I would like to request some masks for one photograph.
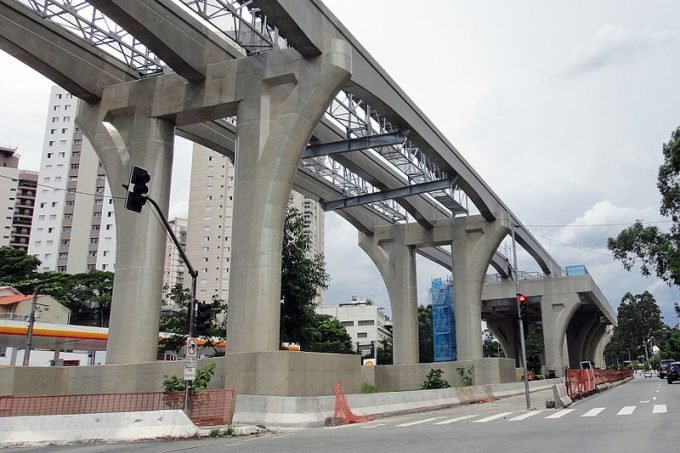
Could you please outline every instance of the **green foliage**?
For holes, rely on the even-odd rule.
[[[462,386],[469,386],[473,385],[474,371],[474,367],[465,367],[461,368],[457,368],[457,372],[460,377],[460,381]]]
[[[534,331],[529,331],[526,338],[525,347],[527,359],[527,370],[531,372],[535,375],[541,375],[541,356],[544,350],[543,340],[543,336]]]
[[[669,284],[678,285],[680,280],[680,127],[672,133],[671,140],[663,146],[664,163],[659,168],[657,184],[662,200],[660,210],[661,216],[672,218],[673,224],[668,232],[663,232],[654,226],[645,226],[639,221],[620,232],[617,237],[608,239],[608,247],[613,253],[615,259],[621,261],[626,270],[630,270],[638,263],[642,274],[646,276],[655,275]]]
[[[184,288],[180,285],[176,285],[175,287],[171,288],[168,296],[173,302],[177,310],[169,313],[163,314],[160,319],[160,332],[174,334],[159,340],[158,349],[160,355],[167,351],[179,351],[185,346],[189,331],[188,327],[188,315],[189,305],[191,298],[189,289]],[[219,356],[224,354],[224,352],[216,348],[215,343],[222,341],[226,338],[226,324],[228,305],[216,295],[214,295],[211,302],[212,312],[211,325],[206,335],[200,337],[206,341],[204,347],[212,347],[212,354],[207,354],[213,356]],[[218,318],[218,314],[221,314],[222,322]]]
[[[450,387],[449,383],[442,378],[443,372],[441,369],[431,369],[428,373],[424,382],[421,387],[423,389],[437,389],[446,388]]]
[[[427,307],[421,306],[418,307],[418,319],[419,351],[419,363],[430,363],[434,361],[433,327],[432,306],[428,305]]]
[[[363,382],[361,388],[361,393],[364,394],[378,393],[379,391],[378,387],[376,385]]]
[[[7,285],[12,286],[11,282],[25,279],[33,275],[38,267],[42,262],[38,259],[28,254],[22,249],[17,249],[6,246],[0,247],[0,281],[3,286]]]
[[[618,325],[614,330],[613,337],[605,349],[605,355],[610,363],[619,360],[619,364],[625,360],[636,359],[640,356],[644,356],[644,343],[652,337],[656,340],[663,353],[665,341],[668,335],[667,328],[661,320],[661,312],[652,294],[646,291],[642,294],[634,295],[627,293],[622,299],[617,315]]]
[[[393,346],[391,338],[386,340],[381,340],[380,345],[377,349],[376,356],[378,365],[393,365]]]
[[[192,393],[200,392],[207,389],[209,383],[214,374],[214,371],[216,367],[216,363],[212,363],[196,370],[196,378],[192,383]],[[170,377],[164,374],[164,380],[162,386],[164,393],[176,392],[180,392],[184,391],[185,385],[185,381],[180,377],[174,375]]]
[[[483,356],[487,358],[505,357],[504,353],[499,342],[495,338],[493,334],[488,328],[483,331]]]
[[[48,272],[31,274],[24,278],[17,279],[12,282],[0,282],[0,285],[9,284],[25,294],[31,294],[37,287],[40,294],[46,294],[51,296],[71,310],[70,324],[83,325],[92,325],[102,327],[107,327],[109,321],[113,288],[114,273],[105,271],[92,270],[85,273],[75,274],[70,274],[54,272]]]
[[[320,325],[331,326],[322,320],[316,319],[314,300],[319,291],[327,288],[329,277],[325,269],[325,262],[322,253],[310,257],[311,242],[305,230],[306,225],[303,215],[296,209],[290,206],[285,219],[282,245],[281,288],[281,297],[283,302],[281,306],[281,317],[280,342],[300,343],[302,350],[309,350],[313,343],[318,343],[318,336],[315,327]]]
[[[331,316],[327,315],[314,314],[311,318],[310,323],[307,327],[305,335],[309,340],[307,347],[303,350],[311,352],[339,353],[348,354],[353,354],[352,343],[351,338],[342,324],[336,319]]]

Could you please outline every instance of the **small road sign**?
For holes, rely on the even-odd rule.
[[[190,368],[195,370],[197,361],[198,353],[198,348],[197,339],[189,337],[186,342],[186,354],[185,369],[190,369]]]
[[[195,380],[196,376],[196,369],[195,367],[191,368],[185,367],[184,370],[184,381],[191,381]]]

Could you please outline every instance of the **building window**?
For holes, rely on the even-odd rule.
[[[375,324],[374,320],[359,320],[358,322],[358,326],[371,326]]]
[[[95,251],[89,251],[89,256],[91,257],[95,257],[97,256],[97,252]]]
[[[90,243],[93,244],[98,244],[99,240],[98,238],[90,238]]]
[[[367,333],[365,332],[358,332],[357,334],[357,338],[367,338]]]
[[[87,270],[95,270],[95,264],[88,264],[87,266]]]
[[[58,272],[66,272],[66,266],[58,266],[57,269]]]
[[[354,325],[354,321],[342,321],[341,324],[342,326],[347,327],[353,327]]]

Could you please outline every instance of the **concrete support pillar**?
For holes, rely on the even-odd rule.
[[[481,295],[485,275],[492,257],[503,239],[510,230],[510,223],[507,214],[497,216],[497,220],[492,222],[487,221],[480,215],[457,218],[453,220],[453,243],[452,247],[453,265],[453,280],[455,300],[454,307],[456,323],[457,360],[470,360],[482,358],[481,305]]]
[[[565,361],[569,354],[566,349],[565,339],[567,328],[580,304],[580,296],[576,293],[556,293],[553,289],[550,276],[544,279],[545,287],[543,296],[541,300],[541,308],[544,338],[545,358],[545,364],[546,370],[554,370],[557,376],[563,376]]]
[[[604,355],[604,351],[607,345],[610,341],[613,335],[613,330],[607,329],[605,326],[605,332],[599,339],[595,345],[593,357],[594,362],[597,367],[605,368],[607,364],[606,363]]]
[[[349,77],[351,69],[351,51],[346,41],[331,40],[327,51],[317,58],[307,60],[292,50],[254,57],[260,58],[259,65],[253,65],[247,77],[239,77],[238,92],[242,93],[237,112],[237,146],[235,160],[235,191],[228,322],[228,343],[230,352],[256,352],[277,351],[279,347],[280,287],[282,230],[294,176],[309,138],[332,98]]]
[[[501,320],[487,320],[487,325],[495,337],[500,343],[506,358],[515,360],[516,367],[519,366],[519,348],[518,343],[519,341],[517,329],[518,329],[516,321],[513,319],[505,319]]]
[[[147,169],[150,175],[149,194],[167,215],[169,200],[174,134],[174,123],[168,120],[150,117],[147,99],[153,94],[122,90],[118,94],[114,87],[100,103],[92,104],[80,103],[78,124],[94,147],[106,170],[114,199],[117,233],[116,265],[110,321],[110,326],[106,360],[108,364],[151,362],[156,360],[162,287],[163,255],[167,236],[161,223],[150,210],[148,204],[140,214],[128,211],[124,207],[125,189],[120,186],[128,183],[130,167],[137,165]],[[126,108],[109,107],[124,104]]]
[[[573,318],[567,330],[567,343],[569,351],[569,362],[570,368],[579,368],[581,361],[587,360],[586,355],[587,343],[598,323],[598,319],[589,314],[579,314]]]
[[[359,245],[369,256],[380,272],[388,292],[392,311],[393,333],[393,364],[398,365],[419,363],[418,329],[417,312],[417,292],[415,247],[404,245],[404,228],[393,228],[394,236],[388,239],[380,238],[359,232]]]
[[[585,356],[585,360],[589,360],[596,364],[596,367],[602,361],[602,357],[597,358],[597,349],[599,344],[601,340],[606,334],[606,325],[602,324],[598,322],[595,328],[586,343],[584,351]]]

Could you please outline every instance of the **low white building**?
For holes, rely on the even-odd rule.
[[[359,352],[364,356],[371,356],[375,348],[380,347],[380,341],[392,340],[391,322],[384,312],[382,307],[377,307],[369,300],[361,296],[352,296],[352,301],[348,303],[328,305],[321,305],[317,307],[317,313],[333,316],[345,327],[352,341],[354,350]]]

